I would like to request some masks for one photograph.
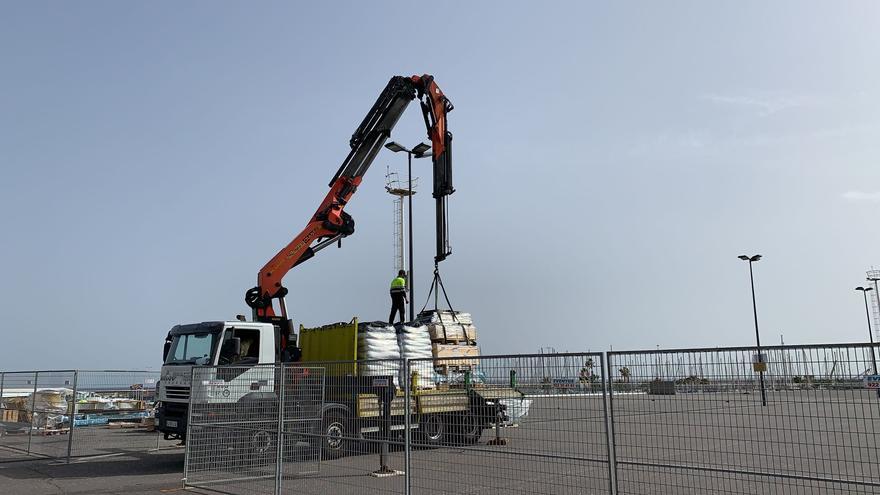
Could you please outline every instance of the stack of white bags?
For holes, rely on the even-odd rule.
[[[360,325],[358,331],[358,361],[381,360],[383,361],[358,363],[358,368],[360,376],[386,376],[391,375],[400,376],[400,361],[401,355],[394,327],[377,322]]]
[[[401,357],[405,359],[420,360],[410,362],[410,373],[418,372],[418,388],[433,388],[435,384],[432,349],[432,344],[427,326],[420,324],[416,326],[402,325],[398,326],[397,339]],[[401,370],[401,387],[405,378],[405,370]]]
[[[431,338],[425,325],[410,326],[406,325],[390,326],[380,322],[360,325],[358,331],[358,361],[367,361],[358,364],[360,376],[395,376],[395,385],[399,388],[403,388],[407,378],[405,369],[401,365],[400,359],[423,359],[425,360],[411,362],[410,373],[414,371],[418,373],[418,388],[433,388],[435,384]],[[382,360],[377,362],[368,362],[372,360]]]

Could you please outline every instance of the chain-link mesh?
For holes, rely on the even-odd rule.
[[[612,387],[613,434],[616,456],[619,494],[692,493],[780,493],[816,494],[839,493],[877,493],[880,489],[880,454],[877,435],[880,431],[880,397],[877,390],[865,389],[866,377],[875,374],[874,351],[867,345],[765,347],[759,357],[755,348],[672,351],[614,352],[607,354]]]

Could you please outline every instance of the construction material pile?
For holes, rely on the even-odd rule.
[[[36,430],[47,432],[69,428],[71,409],[74,413],[73,421],[76,427],[84,426],[109,425],[126,420],[137,426],[152,419],[153,412],[144,399],[134,399],[117,396],[125,392],[77,392],[75,397],[72,389],[61,388],[59,389],[41,389],[23,396],[4,398],[0,406],[1,411],[0,422],[25,423]]]
[[[410,375],[414,372],[418,375],[413,387],[424,389],[435,388],[438,383],[449,383],[449,375],[453,372],[462,373],[476,369],[480,353],[477,343],[477,330],[469,313],[445,310],[422,312],[415,322],[392,326],[382,322],[361,323],[357,325],[357,343],[358,375],[363,376],[395,376],[395,384],[400,388],[410,378],[401,364],[403,360],[410,360]]]
[[[0,415],[0,421],[14,423],[28,423],[32,428],[47,429],[60,428],[69,418],[64,415],[68,413],[68,399],[72,398],[72,390],[66,389],[41,389],[23,396],[4,398],[0,408],[2,408],[2,415]]]
[[[357,333],[358,345],[357,349],[358,367],[358,374],[362,376],[400,376],[400,362],[401,354],[396,333],[394,327],[380,322],[359,323]]]
[[[419,321],[427,326],[432,343],[432,355],[436,360],[435,365],[437,370],[444,373],[451,369],[470,369],[476,366],[480,353],[476,340],[477,336],[477,331],[470,314],[448,310],[440,310],[419,313]]]

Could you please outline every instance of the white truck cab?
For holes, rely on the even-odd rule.
[[[217,394],[212,394],[211,400],[234,403],[242,398],[230,391],[243,390],[234,383],[257,383],[260,388],[272,391],[274,384],[265,380],[265,373],[260,373],[261,380],[249,376],[249,368],[259,364],[270,364],[280,361],[280,332],[273,324],[241,321],[218,321],[173,326],[166,339],[164,361],[158,386],[157,429],[164,433],[165,439],[178,438],[185,441],[191,387],[192,367],[207,365],[230,365],[229,372],[223,378],[228,385],[218,384]]]

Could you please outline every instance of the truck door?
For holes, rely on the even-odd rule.
[[[261,362],[261,348],[264,347],[262,340],[262,333],[259,329],[230,327],[225,329],[221,341],[218,355],[217,364],[221,366],[226,366],[230,368],[218,370],[218,378],[229,381],[244,373]],[[232,350],[234,346],[225,345],[232,339],[238,339],[240,343],[237,354]],[[271,346],[268,351],[272,354]]]

